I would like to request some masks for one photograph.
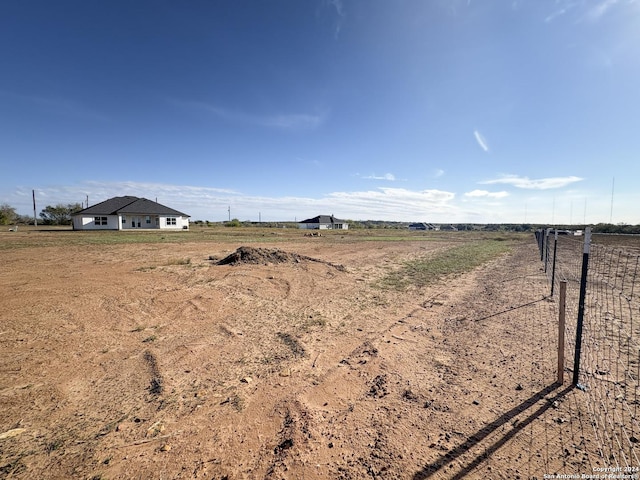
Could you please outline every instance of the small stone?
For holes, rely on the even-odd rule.
[[[172,448],[172,446],[170,444],[166,444],[162,446],[160,450],[163,452],[169,452]]]
[[[478,405],[481,403],[477,400],[473,400],[472,404],[474,405]]]
[[[16,429],[12,429],[0,434],[0,439],[2,439],[11,438],[19,435],[26,431],[26,429],[24,428],[14,428]]]
[[[279,375],[282,377],[287,377],[291,376],[291,369],[287,368],[280,371]]]
[[[241,380],[242,383],[246,383],[248,384],[252,382],[253,381],[252,377],[248,376],[247,377],[243,377]]]
[[[518,383],[515,388],[515,390],[519,391],[523,390],[523,386],[522,385]]]
[[[165,427],[161,422],[157,422],[152,425],[152,426],[148,428],[147,432],[147,436],[156,436],[161,433],[165,432]]]

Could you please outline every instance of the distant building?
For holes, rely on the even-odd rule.
[[[112,198],[74,213],[72,217],[74,230],[128,230],[147,229],[180,230],[189,229],[189,215],[144,198],[139,198],[132,195]]]
[[[452,225],[441,225],[440,230],[445,231],[458,231],[458,229],[456,226]]]
[[[299,229],[333,229],[344,230],[348,229],[348,224],[346,221],[335,218],[333,215],[321,215],[299,222]]]
[[[421,222],[417,222],[419,223],[412,223],[408,225],[409,230],[418,230],[422,231],[439,230],[439,227],[434,226],[433,224]]]

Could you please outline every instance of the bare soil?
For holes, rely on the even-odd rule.
[[[457,278],[443,279],[429,287],[402,291],[381,287],[379,279],[405,261],[447,247],[447,242],[407,239],[395,241],[357,241],[340,235],[306,239],[301,234],[284,242],[264,242],[239,254],[240,245],[227,242],[34,246],[1,250],[0,303],[0,478],[164,479],[183,478],[231,479],[488,478],[543,478],[544,473],[591,474],[601,464],[579,391],[555,384],[557,338],[554,300],[549,298],[533,237],[516,240],[510,253]],[[16,242],[14,234],[2,233],[0,242]]]

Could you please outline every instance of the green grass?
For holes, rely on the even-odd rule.
[[[411,286],[420,288],[437,282],[447,277],[460,275],[471,270],[509,251],[512,245],[504,236],[480,241],[474,241],[468,244],[456,245],[444,250],[438,251],[433,254],[407,262],[399,269],[389,273],[380,282],[380,287],[404,290]]]

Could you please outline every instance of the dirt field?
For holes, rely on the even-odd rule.
[[[434,254],[472,239],[467,235],[360,236],[352,234],[306,238],[300,233],[271,231],[251,239],[194,232],[116,241],[76,232],[38,232],[0,233],[0,478],[161,479],[188,478],[224,479],[495,478],[542,478],[546,474],[591,474],[601,465],[589,422],[583,415],[581,391],[556,384],[556,324],[554,302],[548,295],[533,235],[509,238],[510,252],[467,273],[420,288],[397,289],[381,286],[380,280],[409,260]],[[259,249],[251,261],[219,262],[245,244]]]

